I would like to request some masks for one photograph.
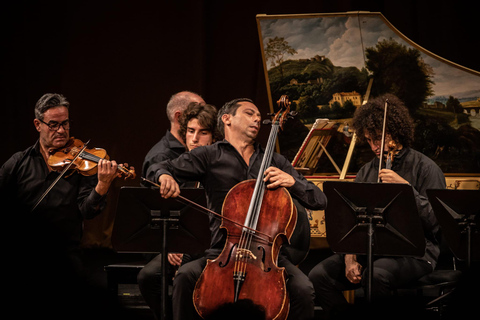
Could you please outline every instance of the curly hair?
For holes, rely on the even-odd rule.
[[[215,141],[219,140],[220,137],[217,130],[217,110],[215,106],[208,104],[200,104],[196,102],[191,102],[184,111],[181,115],[179,119],[180,127],[178,132],[183,141],[186,142],[186,136],[187,128],[189,121],[193,119],[197,119],[200,125],[208,130],[212,133],[213,140]]]
[[[393,95],[389,94],[385,94],[370,101],[356,110],[352,123],[352,126],[355,130],[358,138],[360,142],[365,142],[365,134],[368,134],[375,141],[381,140],[383,125],[385,105],[386,101],[388,106],[386,124],[386,134],[390,134],[393,140],[401,144],[405,147],[411,146],[414,139],[414,122],[410,115],[408,110],[400,99]]]

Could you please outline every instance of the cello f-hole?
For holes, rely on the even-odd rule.
[[[232,256],[233,256],[233,252],[237,246],[239,244],[236,244],[232,246],[229,253],[227,261],[224,264],[223,261],[219,261],[219,267],[223,268],[228,265],[230,261]]]
[[[262,259],[261,258],[262,264],[262,268],[264,272],[270,272],[272,270],[271,267],[265,268],[265,261],[266,255],[265,248],[262,246],[258,246],[257,249],[262,252],[261,253]]]

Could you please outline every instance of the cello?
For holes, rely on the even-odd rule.
[[[193,295],[194,306],[201,317],[205,318],[223,304],[235,302],[239,300],[248,299],[265,310],[266,319],[286,319],[289,311],[289,299],[286,287],[286,276],[285,269],[277,266],[278,255],[282,244],[288,242],[296,225],[297,217],[297,210],[288,191],[283,187],[275,189],[267,189],[263,179],[265,171],[270,165],[273,155],[277,133],[290,113],[289,111],[290,103],[287,96],[282,96],[278,102],[280,109],[272,121],[272,127],[261,166],[256,179],[247,180],[239,183],[230,189],[224,201],[222,209],[223,220],[220,228],[226,229],[227,239],[221,254],[215,259],[209,260],[196,284]],[[237,222],[232,224],[231,219]]]

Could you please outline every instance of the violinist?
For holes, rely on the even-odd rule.
[[[46,163],[51,151],[65,146],[70,138],[71,121],[69,117],[69,103],[63,95],[54,93],[47,93],[40,98],[34,107],[35,117],[33,123],[39,134],[39,139],[34,145],[21,152],[17,152],[0,167],[0,194],[2,207],[6,208],[3,217],[3,225],[16,233],[8,233],[13,237],[3,244],[9,243],[8,248],[12,250],[10,258],[16,256],[15,269],[18,279],[11,277],[17,281],[15,288],[41,289],[43,295],[48,295],[47,287],[54,291],[55,285],[63,286],[82,271],[80,247],[84,219],[90,219],[99,214],[106,205],[106,195],[113,181],[118,175],[116,162],[101,159],[98,163],[98,173],[89,177],[76,172],[63,176],[37,206],[35,205],[44,192],[59,175]]]
[[[155,174],[155,180],[160,183],[160,192],[163,198],[176,197],[180,194],[179,184],[188,181],[200,181],[205,188],[208,208],[220,214],[224,200],[229,190],[242,181],[256,178],[264,155],[264,150],[255,140],[260,129],[261,117],[258,109],[250,99],[240,98],[226,103],[219,111],[217,125],[224,139],[209,146],[197,148],[172,160],[163,162]],[[193,306],[192,299],[195,286],[208,259],[215,259],[222,251],[225,241],[225,234],[220,231],[221,222],[211,216],[210,229],[212,238],[211,245],[203,257],[180,266],[174,280],[172,301],[174,319],[194,319],[198,316]],[[305,207],[313,209],[323,209],[326,205],[326,197],[320,189],[297,173],[286,158],[274,152],[270,167],[265,172],[264,180],[271,189],[284,187]],[[280,253],[277,266],[286,268],[287,278],[286,287],[290,297],[290,308],[289,319],[312,319],[314,312],[314,290],[306,275]]]
[[[419,214],[424,231],[426,246],[425,253],[422,258],[407,257],[374,257],[374,265],[372,285],[372,298],[387,298],[392,294],[392,290],[422,277],[435,269],[439,253],[439,244],[436,238],[439,226],[427,197],[426,189],[441,189],[446,187],[445,178],[441,170],[430,158],[411,148],[414,136],[414,123],[407,109],[399,99],[392,95],[385,95],[377,98],[358,108],[354,116],[352,124],[359,139],[367,143],[375,155],[375,158],[363,166],[356,175],[356,182],[377,182],[378,176],[381,183],[403,183],[412,185]],[[317,301],[326,314],[327,318],[336,316],[340,311],[348,309],[348,305],[342,293],[343,290],[349,290],[364,286],[367,262],[365,257],[349,254],[334,254],[317,265],[310,271],[309,276],[315,288]],[[381,154],[381,146],[385,105],[386,99],[388,103],[384,143],[385,153],[391,155],[391,169],[384,168],[386,156]],[[379,161],[380,157],[384,159],[382,168],[379,172]]]
[[[216,127],[217,117],[217,110],[214,106],[207,104],[195,102],[190,102],[186,108],[180,115],[177,120],[179,125],[176,134],[187,148],[183,151],[190,151],[198,147],[212,144],[218,137]],[[156,257],[152,258],[138,274],[137,281],[142,295],[157,319],[161,317],[161,296],[162,292],[161,273],[161,255],[157,255]],[[183,263],[191,259],[191,255],[185,255],[181,253],[169,253],[167,259],[170,264],[169,272],[169,276],[173,277],[175,269]],[[192,182],[192,187],[197,187],[198,182]],[[152,170],[156,166],[151,166],[148,170]]]

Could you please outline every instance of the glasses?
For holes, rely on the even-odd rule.
[[[60,129],[60,126],[62,126],[64,130],[69,130],[70,128],[70,124],[71,124],[70,120],[66,120],[60,123],[53,121],[49,121],[51,122],[47,123],[39,119],[38,119],[39,121],[48,126],[50,130],[55,131],[56,131]]]

